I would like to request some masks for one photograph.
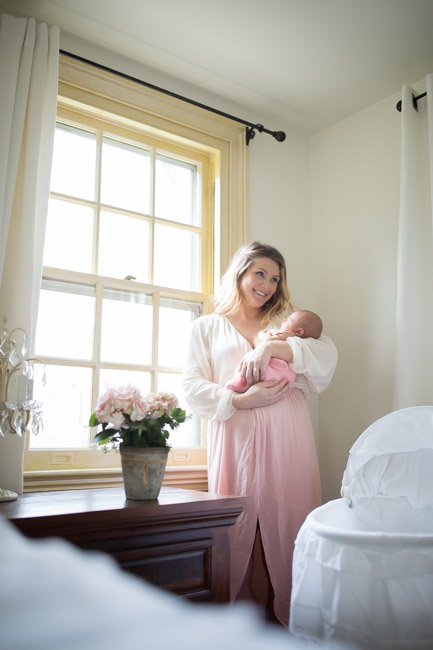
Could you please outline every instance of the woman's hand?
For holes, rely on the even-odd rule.
[[[269,406],[281,400],[288,392],[290,384],[285,378],[279,382],[273,381],[260,382],[253,385],[244,393],[235,393],[232,402],[233,406],[238,409],[248,409],[260,407]]]
[[[255,384],[264,378],[267,367],[271,357],[270,348],[265,341],[249,352],[245,354],[238,367],[242,380],[244,386],[248,384]]]
[[[283,360],[289,363],[293,358],[292,348],[285,341],[275,340],[260,343],[256,348],[245,354],[238,367],[242,380],[244,386],[248,384],[255,384],[263,380],[265,376],[266,369],[272,356]]]

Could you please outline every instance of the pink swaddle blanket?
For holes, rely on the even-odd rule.
[[[286,379],[291,383],[296,379],[296,373],[290,367],[287,362],[277,358],[271,358],[266,371],[263,381],[270,381],[274,380],[281,381],[282,379]],[[240,393],[246,392],[251,385],[252,384],[243,385],[240,373],[236,372],[232,379],[226,384],[226,388],[234,391]]]

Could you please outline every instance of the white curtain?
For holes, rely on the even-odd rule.
[[[418,112],[413,106],[412,95],[418,95],[409,87],[404,85],[402,93],[401,183],[398,240],[397,297],[394,403],[394,410],[411,406],[433,404],[433,230],[432,226],[433,154],[433,73],[426,78],[427,96],[417,101]]]
[[[59,28],[37,23],[33,18],[16,18],[3,14],[0,19],[0,318],[7,314],[10,328],[21,327],[27,331],[32,345],[36,323],[41,277],[43,251],[56,113],[59,49]],[[23,440],[13,434],[0,439],[0,487],[22,492],[22,470]]]

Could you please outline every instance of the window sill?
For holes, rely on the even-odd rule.
[[[77,489],[85,489],[109,487],[121,487],[123,484],[121,469],[96,469],[37,471],[24,471],[24,493]],[[207,477],[207,466],[195,466],[167,467],[162,485],[167,486],[204,491],[208,490]]]

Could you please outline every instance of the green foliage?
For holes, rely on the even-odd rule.
[[[90,418],[89,423],[90,426],[93,427],[98,425],[99,423],[99,422],[95,413],[93,413]]]

